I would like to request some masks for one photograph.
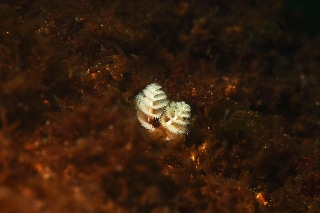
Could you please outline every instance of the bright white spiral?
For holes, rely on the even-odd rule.
[[[161,125],[166,128],[169,132],[176,134],[184,134],[188,133],[188,129],[187,126],[190,122],[191,114],[191,107],[183,101],[181,102],[174,102],[172,101],[167,105],[165,109],[165,113],[161,116]]]
[[[165,108],[168,103],[167,96],[161,89],[161,86],[155,83],[146,86],[146,88],[141,91],[136,97],[137,115],[138,119],[142,126],[146,128],[147,129],[151,130],[155,129],[154,125],[155,119],[159,119],[163,113],[163,109]]]

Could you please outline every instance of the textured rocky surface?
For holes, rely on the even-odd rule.
[[[319,212],[320,182],[319,152],[320,120],[320,85],[319,64],[320,52],[318,2],[302,3],[295,1],[227,1],[66,1],[22,0],[18,1],[1,1],[0,10],[0,212],[255,212]],[[155,134],[149,135],[137,120],[134,101],[135,96],[147,85],[156,81],[165,88],[168,99],[189,103],[192,110],[189,135],[184,139],[168,142]]]

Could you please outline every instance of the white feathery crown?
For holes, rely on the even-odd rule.
[[[185,134],[189,132],[187,126],[190,122],[191,114],[191,107],[183,101],[181,102],[168,101],[167,96],[161,89],[161,85],[153,83],[146,86],[136,97],[137,117],[142,126],[149,130],[155,130],[155,123],[159,122],[160,118],[160,124],[169,132],[175,134]]]
[[[181,102],[173,102],[173,101],[167,105],[165,109],[165,113],[161,116],[161,123],[166,129],[172,133],[177,134],[184,134],[188,133],[188,129],[187,126],[190,122],[191,114],[191,107],[183,101]]]
[[[151,83],[153,84],[150,84],[144,89],[136,96],[137,116],[142,126],[143,126],[147,129],[152,130],[154,129],[153,123],[155,119],[159,119],[161,116],[163,112],[163,108],[165,108],[168,103],[167,96],[161,89],[161,86],[155,83]]]

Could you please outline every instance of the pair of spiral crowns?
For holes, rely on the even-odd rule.
[[[187,126],[190,122],[191,114],[191,107],[183,101],[179,102],[169,101],[166,94],[161,89],[161,85],[153,83],[146,86],[136,97],[137,117],[142,126],[149,130],[155,130],[159,124],[171,133],[176,134],[185,134],[189,132]]]

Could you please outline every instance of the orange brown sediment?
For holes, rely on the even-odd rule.
[[[320,212],[319,193],[319,108],[320,96],[319,61],[320,55],[319,28],[315,26],[319,19],[317,4],[298,4],[293,1],[272,1],[268,3],[260,1],[144,1],[35,1],[2,1],[0,7],[0,212],[221,212]],[[157,129],[151,135],[140,124],[136,116],[135,97],[149,82],[157,82],[162,85],[169,100],[188,103],[192,111],[188,134],[170,141],[165,140],[169,133],[161,126],[160,121],[151,120],[149,124]]]

